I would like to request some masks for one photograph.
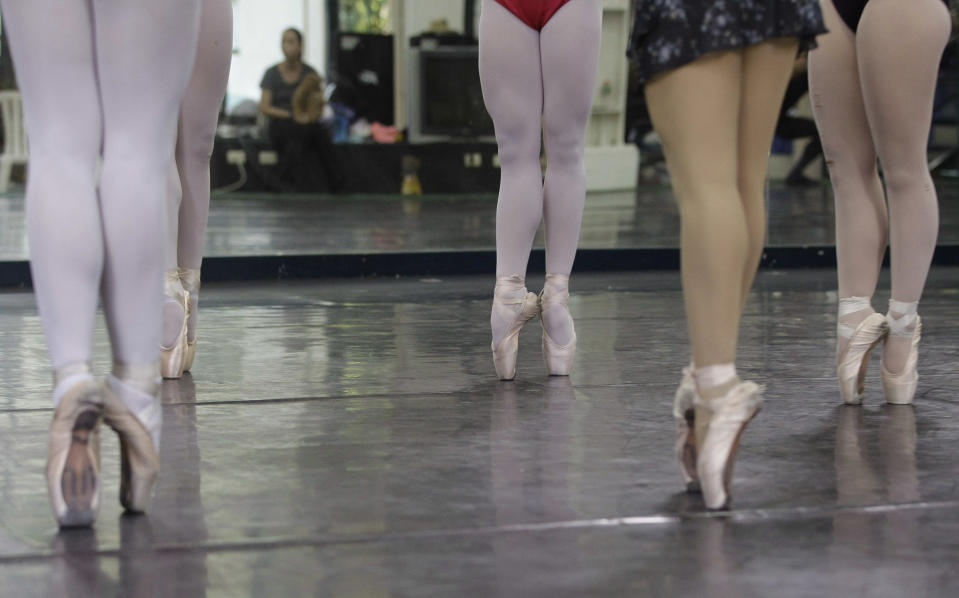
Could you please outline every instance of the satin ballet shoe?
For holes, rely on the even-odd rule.
[[[187,346],[185,355],[183,372],[190,372],[192,368],[196,352],[197,342],[196,338],[192,341],[187,341]]]
[[[135,413],[121,400],[118,385],[123,383],[110,375],[104,385],[104,422],[118,434],[121,451],[121,468],[120,501],[125,509],[132,512],[144,512],[149,506],[159,468],[159,446],[162,415],[159,399],[155,398],[147,406]]]
[[[723,396],[707,400],[697,396],[694,401],[695,407],[697,474],[707,509],[716,510],[728,508],[733,468],[741,437],[747,425],[762,408],[762,387],[752,382],[739,382]]]
[[[862,403],[866,373],[871,352],[882,340],[888,332],[888,328],[885,317],[878,313],[873,313],[864,319],[856,328],[849,338],[849,343],[837,361],[837,374],[842,398],[845,404],[858,405]]]
[[[96,518],[99,506],[100,480],[100,461],[99,456],[100,440],[98,428],[102,417],[103,403],[101,386],[91,378],[77,383],[65,393],[55,411],[49,434],[49,446],[46,474],[50,501],[54,516],[61,527],[80,527],[92,525]]]
[[[172,345],[168,347],[161,345],[160,350],[161,359],[160,363],[161,377],[169,379],[175,379],[180,378],[185,370],[188,348],[187,336],[189,312],[190,308],[189,293],[183,289],[180,283],[178,272],[174,269],[166,272],[164,292],[166,300],[174,300],[182,307],[183,315],[181,328]]]
[[[695,412],[694,403],[696,395],[696,390],[691,368],[686,366],[683,370],[683,376],[681,382],[674,395],[673,414],[677,428],[677,437],[675,447],[675,451],[683,478],[688,492],[699,492],[700,488],[697,471],[697,452],[695,430]]]
[[[542,338],[542,350],[546,367],[550,376],[568,376],[572,368],[576,353],[577,337],[574,329],[570,341],[564,345],[560,345],[551,339],[547,331],[543,313],[545,309],[555,306],[560,306],[569,314],[568,300],[569,296],[567,291],[556,296],[545,296],[545,289],[539,294],[539,313],[543,329]]]
[[[520,305],[519,309],[515,314],[515,318],[510,324],[505,335],[498,344],[491,346],[495,371],[500,380],[511,380],[515,378],[515,374],[518,349],[518,337],[521,330],[528,320],[535,316],[538,312],[538,302],[537,297],[533,292],[528,292],[520,299],[514,300],[498,298],[494,295],[494,310],[497,305],[502,306],[509,306]]]
[[[886,401],[892,404],[908,405],[913,403],[918,384],[918,375],[917,371],[918,361],[918,346],[921,335],[921,319],[916,315],[916,324],[913,331],[910,352],[903,370],[899,373],[893,374],[886,369],[885,364],[881,362],[881,380]]]
[[[200,284],[200,269],[194,269],[178,268],[178,273],[184,288],[189,294],[189,298],[188,303],[190,311],[187,317],[187,323],[190,317],[194,315],[193,298],[198,296],[198,292]],[[186,336],[187,342],[187,346],[185,355],[183,372],[188,372],[192,370],[197,348],[197,331],[194,329],[193,340],[189,339],[189,328]]]

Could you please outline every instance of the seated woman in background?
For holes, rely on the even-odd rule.
[[[330,134],[319,121],[325,103],[322,93],[322,79],[315,69],[302,61],[302,35],[296,28],[288,28],[283,32],[281,44],[285,60],[267,69],[261,81],[260,112],[269,117],[268,134],[271,143],[279,154],[276,187],[285,191],[301,191],[325,188],[334,191],[342,190],[345,181],[342,172],[338,167]],[[315,179],[316,169],[311,166],[320,162],[326,180],[325,185]]]

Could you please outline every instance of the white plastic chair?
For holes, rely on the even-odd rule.
[[[4,144],[3,151],[0,155],[0,192],[6,191],[9,185],[13,164],[26,164],[28,157],[27,139],[23,119],[21,97],[19,91],[0,91],[0,110],[4,131]]]

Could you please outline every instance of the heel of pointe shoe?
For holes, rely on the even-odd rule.
[[[143,512],[149,507],[159,468],[159,438],[162,414],[158,399],[153,401],[138,413],[133,413],[122,400],[114,386],[122,383],[111,376],[104,385],[104,421],[118,434],[121,451],[121,469],[120,502],[127,511],[138,513]]]
[[[741,437],[747,425],[762,408],[762,387],[752,382],[741,382],[728,391],[724,396],[709,400],[704,400],[698,397],[695,404],[698,448],[697,461],[697,472],[706,508],[713,510],[721,510],[729,507],[733,468]],[[705,437],[700,439],[701,430],[705,431]],[[709,421],[700,423],[704,417]]]
[[[881,379],[886,401],[891,404],[902,405],[909,405],[913,404],[918,385],[918,376],[915,370],[905,371],[897,375],[889,372],[883,367],[881,371]]]
[[[513,380],[515,376],[516,365],[518,353],[518,336],[511,336],[503,340],[500,344],[498,348],[493,350],[493,356],[494,368],[499,379],[506,381]]]
[[[190,372],[192,369],[195,357],[197,345],[197,338],[192,341],[187,341],[186,355],[185,356],[183,372]]]
[[[166,379],[176,379],[181,377],[186,368],[186,362],[188,350],[187,334],[190,311],[189,293],[181,287],[176,269],[166,272],[165,294],[166,298],[175,300],[183,310],[183,315],[181,328],[171,347],[160,346],[160,364],[161,376]]]
[[[837,374],[842,399],[845,404],[854,405],[861,405],[864,399],[865,379],[872,350],[882,341],[888,330],[884,315],[874,312],[861,322],[850,337],[849,344],[838,361]]]
[[[521,306],[514,320],[509,326],[505,335],[500,341],[498,345],[491,345],[494,367],[499,379],[506,381],[513,380],[515,377],[518,352],[518,339],[520,331],[527,321],[536,315],[538,307],[538,300],[535,293],[527,292],[521,303],[518,302]],[[498,301],[494,298],[494,304],[506,304]]]
[[[885,364],[881,364],[881,380],[886,401],[891,404],[904,405],[913,404],[918,385],[918,345],[921,335],[921,321],[917,315],[917,321],[910,350],[903,372],[893,374],[886,369]]]
[[[562,307],[569,315],[568,298],[568,292],[564,291],[556,296],[546,296],[546,287],[540,293],[538,297],[539,308],[538,309],[542,327],[542,350],[547,371],[552,376],[568,376],[571,371],[576,354],[577,336],[574,329],[570,340],[567,344],[561,345],[555,342],[549,335],[546,328],[546,323],[543,315],[544,311],[550,307]],[[551,277],[559,277],[568,281],[568,276],[547,274],[547,287]]]
[[[198,300],[201,281],[200,276],[201,272],[199,268],[178,268],[177,271],[183,288],[189,293],[189,313],[187,319],[188,327],[186,351],[183,372],[191,371],[193,366],[197,348],[197,334],[195,329],[192,342],[189,338],[189,318],[194,317],[197,310],[193,303]]]
[[[545,364],[550,376],[568,376],[572,368],[576,352],[577,337],[574,331],[571,341],[566,346],[561,346],[554,342],[548,335],[544,326],[542,340],[542,348]]]
[[[696,393],[695,387],[690,368],[683,368],[683,376],[681,382],[674,395],[673,414],[677,428],[677,436],[674,449],[687,492],[700,492],[700,487],[697,472],[697,458],[695,428],[695,409],[694,404]]]
[[[50,430],[48,458],[46,469],[49,497],[54,516],[60,527],[85,527],[93,524],[98,513],[100,488],[100,470],[99,459],[100,439],[98,430],[102,415],[102,399],[99,385],[91,379],[79,383],[64,395],[54,414]]]

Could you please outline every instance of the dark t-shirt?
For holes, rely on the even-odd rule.
[[[287,83],[283,78],[279,69],[279,65],[275,65],[266,70],[260,84],[261,89],[272,91],[272,105],[277,108],[287,110],[292,110],[292,98],[296,89],[306,75],[317,72],[314,68],[304,63],[302,66],[300,76],[294,83]]]

